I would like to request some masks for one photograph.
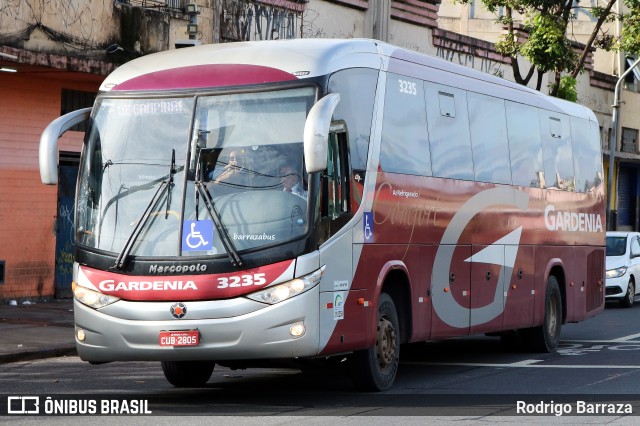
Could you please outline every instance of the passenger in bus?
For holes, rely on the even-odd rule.
[[[219,183],[222,181],[228,181],[235,180],[234,178],[239,176],[243,169],[241,158],[238,152],[234,150],[229,153],[227,163],[221,169],[218,167],[214,168],[214,170],[210,171],[208,176],[210,181],[212,179],[215,184]]]
[[[304,184],[300,174],[296,171],[294,167],[290,166],[283,166],[280,170],[280,177],[281,183],[283,187],[283,191],[291,193],[300,197],[306,200],[307,198],[307,192],[304,188]]]
[[[210,180],[207,183],[207,190],[215,197],[220,197],[245,191],[249,188],[250,182],[248,171],[244,166],[243,159],[239,151],[234,150],[228,154],[226,165],[224,161],[218,161],[218,166],[208,176]],[[219,165],[225,165],[222,167]]]

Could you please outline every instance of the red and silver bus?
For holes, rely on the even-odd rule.
[[[563,323],[581,321],[602,311],[604,305],[605,207],[598,121],[588,108],[550,97],[499,78],[373,40],[317,40],[308,39],[208,45],[153,54],[124,64],[104,80],[93,108],[70,113],[53,121],[41,137],[40,166],[43,183],[57,184],[57,138],[73,125],[88,118],[76,193],[74,289],[75,334],[79,358],[92,363],[135,360],[160,361],[167,380],[177,386],[200,386],[208,381],[215,364],[241,368],[263,361],[345,357],[355,382],[362,389],[385,390],[392,386],[398,367],[401,344],[475,334],[519,335],[532,351],[555,351]]]

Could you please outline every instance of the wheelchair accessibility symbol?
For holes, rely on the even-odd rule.
[[[373,220],[373,212],[364,212],[363,230],[364,232],[364,242],[373,242],[374,233],[373,231],[374,227]]]
[[[182,251],[194,251],[213,250],[213,222],[205,220],[203,221],[184,221],[183,226]]]

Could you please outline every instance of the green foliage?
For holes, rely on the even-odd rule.
[[[635,1],[636,5],[635,9],[630,9],[629,13],[623,17],[622,38],[620,42],[620,48],[628,54],[640,55],[640,2]]]
[[[519,53],[520,45],[514,38],[514,37],[508,34],[504,34],[500,36],[498,41],[495,45],[497,52],[505,56],[515,57]]]
[[[587,54],[593,47],[609,50],[623,49],[626,53],[640,55],[640,0],[623,0],[626,6],[625,13],[620,17],[623,21],[622,35],[619,39],[601,26],[618,18],[613,7],[617,0],[603,0],[596,2],[569,0],[480,0],[487,9],[497,15],[499,10],[503,12],[502,16],[496,16],[496,22],[508,30],[500,36],[495,48],[501,54],[514,58],[512,62],[516,81],[523,84],[528,84],[535,69],[540,73],[552,72],[555,76],[555,80],[552,84],[551,94],[567,99],[575,100],[575,77],[582,71]],[[595,19],[592,34],[586,46],[579,46],[571,41],[575,39],[572,33],[573,23],[577,18],[577,9],[588,10]],[[516,60],[519,56],[524,58],[532,65],[528,71],[520,66]],[[453,0],[463,4],[469,4],[472,0]],[[571,74],[567,77],[560,78],[564,74]],[[538,77],[538,85],[543,81]],[[518,25],[520,19],[525,21]]]
[[[566,36],[566,28],[563,22],[555,16],[547,14],[536,14],[527,26],[529,30],[529,38],[521,47],[519,53],[540,70],[544,72],[551,71],[566,71],[571,69],[576,65],[577,59],[577,55],[571,46],[569,41]]]
[[[577,94],[577,80],[570,76],[565,76],[560,79],[559,87],[558,88],[557,97],[563,99],[574,102],[577,102],[578,99]]]
[[[587,52],[594,47],[609,50],[623,49],[627,55],[640,55],[640,0],[623,0],[626,7],[625,12],[620,18],[623,22],[621,37],[617,37],[601,27],[606,23],[614,22],[617,16],[613,7],[616,0],[603,0],[596,2],[573,0],[481,0],[485,8],[496,15],[496,22],[507,31],[500,35],[496,44],[496,49],[500,54],[514,58],[512,62],[516,81],[526,85],[534,75],[534,69],[541,73],[552,72],[556,78],[550,85],[550,94],[564,99],[576,101],[577,97],[576,84],[576,76],[582,71]],[[577,19],[577,8],[588,11],[595,19],[592,36],[584,49],[572,43],[575,38],[571,32],[573,21]],[[519,56],[525,58],[531,65],[530,70],[522,69],[517,60]],[[468,4],[475,0],[453,0],[457,3]],[[521,18],[525,20],[521,25],[517,24]],[[538,78],[538,87],[543,79]],[[504,12],[498,17],[498,11]],[[561,77],[564,73],[569,75]]]

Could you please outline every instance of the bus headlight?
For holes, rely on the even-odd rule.
[[[617,278],[622,276],[626,273],[627,269],[627,267],[621,267],[616,269],[608,270],[606,272],[606,278]]]
[[[115,302],[119,300],[119,298],[101,293],[81,286],[74,282],[72,284],[72,288],[75,299],[84,304],[95,309],[98,309]]]
[[[284,283],[269,287],[254,293],[245,296],[256,301],[271,304],[276,304],[302,293],[316,286],[320,281],[325,268],[324,266],[310,274],[300,277]]]

